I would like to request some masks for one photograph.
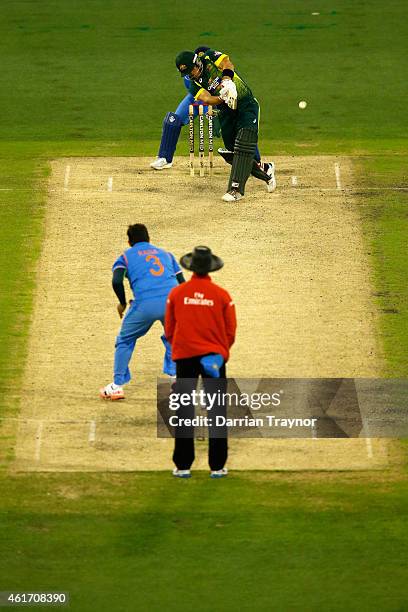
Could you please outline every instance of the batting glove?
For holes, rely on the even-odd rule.
[[[226,102],[229,107],[233,110],[235,110],[237,107],[237,97],[230,94],[229,94]]]
[[[228,97],[229,93],[227,88],[223,87],[219,90],[218,94],[221,99],[225,102],[227,102]]]
[[[230,79],[223,79],[221,83],[223,89],[224,89],[234,97],[236,98],[237,96],[237,91],[235,83]]]

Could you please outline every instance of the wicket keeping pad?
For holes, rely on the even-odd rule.
[[[252,170],[258,135],[257,129],[244,127],[239,130],[235,141],[234,152],[228,190],[229,191],[233,189],[238,191],[244,195],[245,185],[250,175]]]
[[[164,118],[162,129],[162,137],[158,156],[165,158],[168,162],[172,161],[179,137],[181,129],[183,124],[181,119],[176,113],[168,112]]]

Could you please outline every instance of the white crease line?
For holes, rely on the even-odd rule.
[[[345,187],[341,191],[353,194],[369,193],[377,191],[382,192],[408,192],[408,187],[358,187],[350,188]],[[337,187],[326,188],[324,187],[299,187],[299,193],[316,192],[334,192],[338,191]],[[70,189],[69,191],[74,195],[80,193],[101,193],[106,192],[106,189],[85,189]],[[4,191],[29,192],[36,192],[40,190],[33,188],[0,188],[0,192]],[[130,190],[122,189],[116,189],[114,193],[129,194],[141,193],[143,189],[135,188]],[[51,188],[47,191],[50,193],[60,193],[62,188]],[[290,191],[280,188],[283,193],[287,193]],[[274,195],[278,195],[275,191]]]
[[[36,437],[35,452],[35,462],[39,462],[41,454],[42,437],[43,427],[43,422],[44,421],[40,420],[37,429]]]
[[[64,189],[68,189],[69,182],[71,169],[70,165],[67,165],[65,170],[64,183]]]
[[[367,437],[364,439],[366,440],[366,444],[367,454],[368,458],[372,459],[373,457],[373,451],[371,438]]]
[[[60,425],[84,425],[89,424],[89,420],[85,419],[46,419],[47,423],[59,424]],[[4,417],[1,421],[9,421],[22,424],[29,423],[38,423],[42,420],[34,417],[32,418],[24,418],[8,417]],[[118,425],[127,424],[133,424],[137,422],[137,418],[130,418],[119,419],[115,419],[109,420],[109,423],[120,424]]]
[[[296,186],[298,185],[298,181],[297,176],[292,176],[291,178],[291,182],[292,186]]]
[[[110,192],[112,192],[113,184],[113,177],[109,177],[107,183],[107,190]]]
[[[364,436],[365,440],[366,447],[367,453],[368,458],[371,459],[373,458],[373,453],[372,440],[371,442],[369,427],[367,422],[362,416],[362,421],[363,427],[362,432]]]
[[[336,183],[337,190],[342,190],[341,180],[340,165],[339,163],[335,163],[334,166],[335,171]]]
[[[341,191],[358,195],[364,193],[393,191],[408,192],[408,187],[400,188],[373,187],[371,188],[360,188],[357,187],[353,188],[341,188]],[[339,191],[339,187],[305,187],[299,186],[299,193],[328,192],[335,192]],[[83,193],[100,193],[104,191],[103,189],[88,189],[83,189],[69,190],[73,195]],[[115,189],[115,193],[130,194],[141,193],[143,190],[139,188],[129,189],[122,189]],[[282,193],[289,193],[289,189],[281,188],[278,187]],[[49,192],[58,192],[58,189],[50,189]],[[275,190],[272,195],[280,195]]]
[[[94,443],[96,439],[96,422],[95,420],[91,420],[90,423],[88,439],[89,444],[90,443]]]

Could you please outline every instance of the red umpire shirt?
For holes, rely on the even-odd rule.
[[[165,320],[165,334],[172,347],[172,356],[173,360],[183,359],[213,353],[220,353],[227,362],[229,355],[229,350],[235,340],[236,324],[235,306],[228,292],[213,282],[209,275],[201,276],[194,273],[190,281],[181,284],[172,289],[168,296]]]

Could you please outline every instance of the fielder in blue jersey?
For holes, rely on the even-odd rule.
[[[189,120],[189,106],[197,102],[194,97],[189,91],[190,87],[190,78],[184,75],[183,81],[188,93],[179,104],[175,112],[168,112],[163,120],[162,135],[157,158],[149,166],[156,170],[160,170],[172,167],[173,163],[173,159],[182,127],[188,124]],[[206,46],[201,46],[194,50],[200,56],[205,54],[210,48]],[[257,146],[254,158],[261,165],[261,155]],[[262,167],[266,172],[270,165],[268,162],[262,163]],[[217,135],[217,131],[216,114],[214,120],[214,135]],[[196,117],[198,113],[198,107],[194,105],[194,116]]]
[[[182,271],[173,254],[151,244],[146,226],[142,224],[129,225],[127,233],[130,247],[114,262],[112,269],[112,285],[119,302],[117,308],[119,315],[123,322],[115,343],[114,374],[113,382],[100,390],[100,396],[104,399],[115,400],[124,399],[123,385],[130,381],[129,363],[137,340],[146,334],[155,322],[159,320],[163,326],[167,297],[171,289],[184,281]],[[176,368],[171,356],[171,347],[163,334],[162,339],[165,349],[163,372],[171,376],[176,375]],[[128,280],[134,297],[125,316],[124,315],[127,305],[124,283],[125,276]]]

